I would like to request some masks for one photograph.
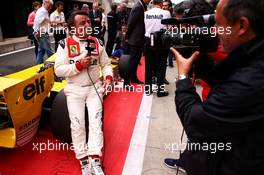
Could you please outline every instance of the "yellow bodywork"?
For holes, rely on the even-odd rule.
[[[0,147],[4,147],[11,148],[22,146],[29,142],[34,136],[37,131],[38,126],[43,102],[52,89],[54,83],[54,79],[53,68],[49,68],[42,72],[38,73],[37,74],[37,70],[44,65],[38,65],[17,73],[9,75],[5,77],[0,77],[0,95],[4,96],[4,101],[1,103],[6,105],[11,118],[13,124],[13,128],[8,128],[0,129]]]
[[[10,78],[15,79],[24,80],[29,78],[37,72],[40,68],[41,67],[44,65],[42,64],[38,65],[37,65],[21,71],[16,73],[5,76],[6,78]],[[54,86],[52,87],[52,91],[58,92],[62,90],[62,88],[63,90],[66,84],[66,82],[65,80],[61,82],[54,82]],[[49,63],[54,63],[56,58],[56,56],[55,54],[50,57],[50,58],[46,60],[46,63],[51,62]]]

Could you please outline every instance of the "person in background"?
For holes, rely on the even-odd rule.
[[[145,26],[145,43],[144,47],[145,63],[145,95],[149,95],[153,93],[152,82],[153,75],[157,77],[157,97],[164,97],[169,95],[169,94],[165,89],[164,81],[166,73],[166,65],[169,49],[164,48],[157,43],[153,46],[151,43],[151,34],[157,32],[159,32],[161,29],[166,30],[166,26],[160,23],[164,19],[172,18],[171,17],[171,15],[169,11],[165,10],[162,9],[162,0],[153,0],[153,8],[145,12],[145,16],[144,20]]]
[[[102,39],[101,31],[102,27],[102,14],[100,10],[99,11],[99,6],[98,2],[94,2],[93,4],[93,8],[89,13],[91,21],[93,31],[92,36],[99,38],[101,41]]]
[[[166,10],[170,12],[170,13],[172,17],[173,10],[172,6],[172,2],[169,0],[164,0],[163,3],[163,8],[162,6],[163,10]],[[168,63],[169,67],[172,67],[170,68],[174,67],[173,64],[173,55],[171,51],[170,51],[168,55]],[[167,83],[167,81],[165,78],[165,83]]]
[[[126,39],[126,35],[127,29],[126,25],[123,25],[122,28],[122,30],[118,32],[115,40],[115,49],[112,54],[112,56],[116,58],[120,58],[123,54],[128,54],[128,43]]]
[[[145,41],[145,30],[144,17],[144,13],[147,9],[147,4],[149,4],[150,0],[139,0],[133,7],[129,16],[128,20],[126,38],[128,39],[130,56],[130,70],[128,70],[128,76],[124,78],[124,87],[129,90],[131,90],[130,80],[132,83],[143,84],[143,82],[138,79],[137,74],[137,70],[142,54]]]
[[[37,10],[34,21],[33,29],[34,31],[34,36],[38,41],[39,46],[38,49],[37,64],[39,64],[43,63],[43,58],[46,52],[48,57],[49,57],[54,53],[51,47],[51,45],[49,37],[50,23],[49,12],[51,9],[53,4],[53,0],[43,0],[43,3],[41,8]]]
[[[117,11],[116,9],[117,15],[120,11],[121,13],[121,5],[119,5],[121,4],[117,5]]]
[[[128,20],[129,16],[128,12],[127,11],[127,7],[125,3],[121,3],[123,4],[120,4],[120,9],[117,13],[118,22],[117,23],[117,27],[118,31],[122,31],[121,30],[122,25],[127,25]]]
[[[57,1],[55,4],[56,10],[50,15],[50,19],[51,25],[54,29],[54,33],[53,33],[55,41],[55,51],[57,51],[58,43],[61,40],[65,38],[66,38],[66,33],[65,29],[66,25],[65,18],[63,11],[64,7],[64,3],[61,1]]]
[[[69,18],[73,12],[79,10],[79,5],[77,4],[73,4],[72,9],[70,9],[66,16],[66,20],[67,22]]]
[[[41,5],[38,1],[34,1],[32,4],[33,9],[34,9],[29,15],[27,21],[27,25],[29,28],[29,33],[28,38],[34,43],[35,47],[35,53],[37,59],[38,51],[38,42],[34,36],[33,32],[34,32],[33,28],[36,11],[41,7]]]
[[[89,6],[87,4],[83,4],[82,8],[80,9],[83,11],[87,13],[89,12]]]
[[[101,34],[100,38],[103,42],[105,45],[105,41],[104,37],[106,32],[107,24],[106,15],[103,13],[105,12],[104,8],[100,7],[99,10],[101,11],[102,15],[101,30]]]
[[[115,40],[117,32],[117,19],[118,21],[116,10],[117,10],[117,6],[116,4],[112,4],[111,6],[111,10],[107,15],[108,31],[108,38],[106,46],[106,50],[108,55],[110,56],[112,53]]]
[[[165,10],[169,11],[172,17],[173,11],[172,4],[171,0],[163,0],[163,2],[162,9]]]
[[[165,10],[169,11],[172,17],[173,13],[172,2],[169,0],[163,0],[162,9]],[[175,67],[173,65],[173,55],[171,51],[169,51],[167,59],[168,61],[168,66],[171,68]],[[169,83],[169,82],[166,78],[166,77],[165,75],[164,82],[164,83],[168,85]],[[167,70],[167,65],[166,68]]]
[[[105,34],[107,29],[107,25],[106,20],[102,20],[102,24],[101,33],[101,37],[100,37],[103,43],[105,44]]]

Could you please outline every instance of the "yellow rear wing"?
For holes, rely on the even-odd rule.
[[[36,73],[24,74],[29,70],[25,70],[5,77],[0,77],[0,83],[1,81],[0,90],[0,108],[3,112],[0,114],[4,114],[7,116],[1,115],[0,117],[8,120],[8,126],[0,128],[0,147],[6,147],[11,148],[23,146],[31,140],[35,134],[37,130],[41,113],[42,108],[42,104],[44,100],[49,93],[52,88],[54,83],[54,79],[53,68],[48,68],[40,73],[35,72],[35,71],[38,66],[30,68],[30,70]]]

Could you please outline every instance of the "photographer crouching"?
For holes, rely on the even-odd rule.
[[[169,92],[165,91],[165,87],[164,82],[166,71],[166,60],[168,53],[169,50],[164,48],[154,47],[152,46],[151,37],[151,33],[159,31],[162,29],[165,29],[165,26],[161,24],[161,20],[164,19],[169,18],[171,17],[170,12],[162,9],[163,1],[161,0],[153,0],[154,7],[152,9],[145,12],[145,16],[144,20],[145,24],[145,45],[144,49],[145,59],[145,92],[148,96],[149,95],[153,93],[152,84],[152,76],[157,77],[157,96],[160,97],[168,96]]]
[[[185,169],[188,175],[259,175],[263,174],[264,166],[264,104],[264,41],[263,34],[264,26],[263,22],[264,1],[250,0],[220,0],[216,10],[215,18],[218,35],[224,50],[228,52],[228,57],[215,66],[213,60],[206,57],[200,57],[200,52],[194,52],[190,58],[185,58],[174,48],[171,49],[176,59],[178,68],[178,78],[176,84],[177,87],[175,100],[177,112],[188,137],[189,141],[188,145],[206,143],[210,145],[214,143],[218,144],[219,151],[213,153],[208,150],[187,148],[182,158]],[[203,63],[203,68],[199,74],[204,81],[209,84],[212,89],[206,101],[202,102],[193,85],[188,75],[194,62],[196,64]],[[220,32],[219,28],[229,28],[232,32],[224,33]],[[231,149],[222,150],[227,143],[231,145]]]

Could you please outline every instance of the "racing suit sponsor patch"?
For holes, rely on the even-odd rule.
[[[75,56],[78,55],[77,46],[78,45],[71,45],[69,46],[70,50],[70,54],[71,56]]]

